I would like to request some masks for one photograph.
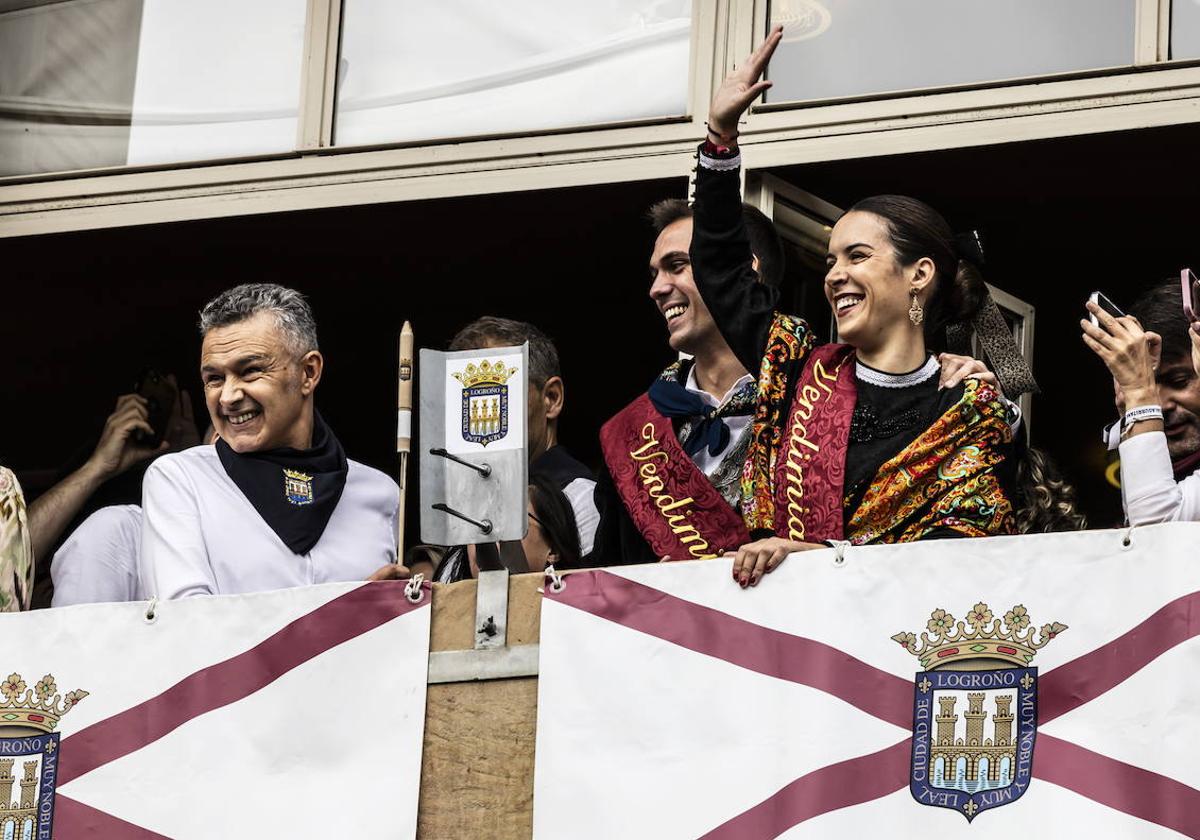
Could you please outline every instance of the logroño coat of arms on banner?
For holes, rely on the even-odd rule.
[[[915,676],[912,751],[909,785],[913,797],[921,804],[958,810],[970,821],[983,811],[1017,801],[1030,785],[1038,716],[1036,667],[1030,665],[1037,651],[1068,627],[1056,622],[1034,629],[1024,605],[1016,605],[998,619],[986,603],[978,602],[961,621],[940,608],[933,611],[921,636],[906,631],[891,637],[917,658],[924,669]]]
[[[485,359],[477,366],[471,362],[463,371],[451,374],[462,384],[461,421],[461,433],[464,440],[486,446],[505,437],[509,430],[509,387],[506,381],[516,373],[516,367],[507,367],[502,360],[493,363]]]
[[[53,731],[61,718],[89,693],[79,689],[60,696],[53,675],[46,675],[30,688],[20,675],[13,672],[0,685],[0,829],[0,837],[15,840],[52,837],[60,735]]]

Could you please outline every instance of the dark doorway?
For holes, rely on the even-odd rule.
[[[559,344],[568,399],[560,437],[586,463],[598,461],[598,425],[643,390],[672,357],[661,316],[648,299],[647,263],[654,235],[643,213],[655,200],[686,195],[687,180],[670,180],[289,213],[35,237],[3,243],[5,340],[19,362],[7,365],[3,390],[7,411],[0,413],[0,461],[17,471],[31,497],[88,455],[118,394],[130,391],[143,365],[177,374],[190,393],[204,424],[198,373],[197,312],[215,293],[241,282],[268,281],[293,286],[310,296],[327,364],[317,403],[353,458],[393,474],[398,331],[405,318],[413,322],[418,346],[443,349],[460,326],[485,313],[527,320],[540,326]],[[90,506],[138,499],[138,475],[113,482]]]

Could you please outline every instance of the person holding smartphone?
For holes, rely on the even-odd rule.
[[[1080,320],[1084,343],[1102,360],[1114,378],[1115,399],[1122,418],[1113,431],[1119,435],[1123,504],[1128,524],[1140,525],[1171,521],[1200,521],[1200,323],[1191,323],[1183,308],[1179,283],[1171,282],[1149,291],[1132,308],[1135,315],[1116,315],[1091,300],[1086,305],[1090,317]]]

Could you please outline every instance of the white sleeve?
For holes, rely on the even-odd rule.
[[[594,498],[595,480],[577,477],[562,490],[574,512],[581,545],[581,555],[585,556],[592,551],[600,517]]]
[[[1200,473],[1192,475],[1180,482],[1175,483],[1165,435],[1161,432],[1151,432],[1127,438],[1120,445],[1122,495],[1127,519],[1132,526],[1174,521],[1200,521]]]
[[[169,455],[155,461],[147,471],[143,483],[143,506],[144,514],[141,549],[138,570],[141,592],[148,597],[154,595],[163,600],[173,599],[202,594],[216,594],[217,587],[201,528],[196,491],[184,468]]]
[[[141,534],[141,510],[135,504],[101,508],[85,519],[56,552],[51,563],[51,574],[54,585],[52,603],[54,607],[85,603],[127,602],[137,599],[137,557]]]

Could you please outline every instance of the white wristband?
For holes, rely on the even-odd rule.
[[[1126,430],[1136,423],[1151,420],[1163,420],[1164,416],[1161,406],[1155,405],[1150,406],[1142,406],[1131,409],[1126,412],[1124,416],[1123,426]]]

